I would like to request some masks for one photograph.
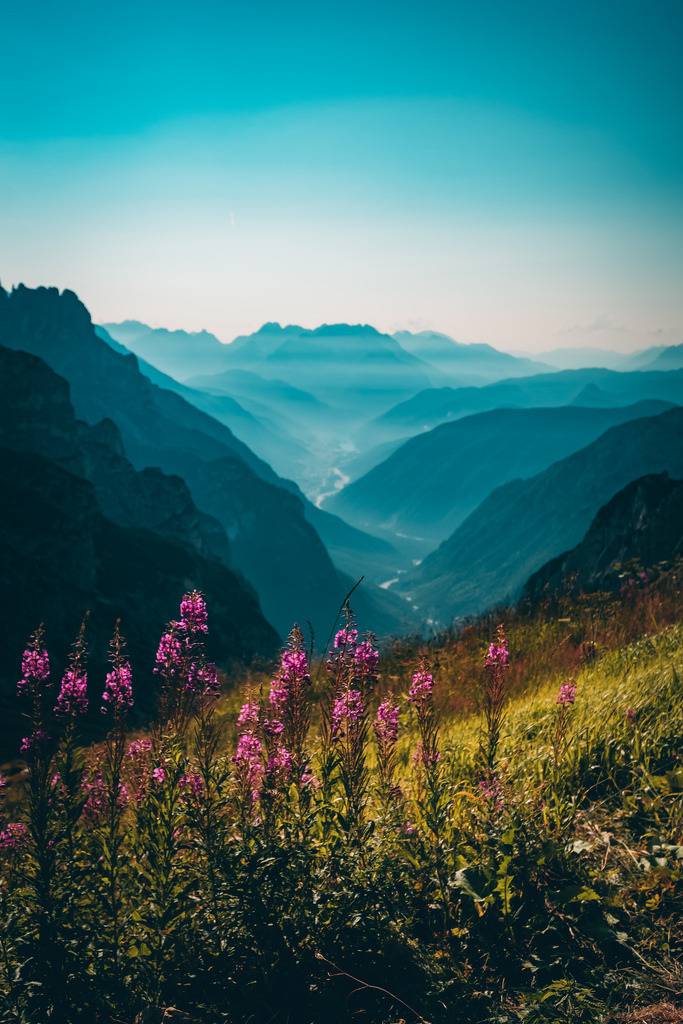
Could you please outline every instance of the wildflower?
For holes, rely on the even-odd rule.
[[[42,625],[32,634],[27,647],[23,653],[22,660],[21,678],[17,683],[17,692],[19,696],[33,696],[49,681],[50,669],[48,652],[44,645],[44,631]]]
[[[268,760],[267,769],[268,773],[280,782],[287,781],[291,775],[292,767],[292,756],[284,746],[280,745]]]
[[[263,729],[266,734],[272,736],[277,736],[283,733],[284,729],[284,723],[278,719],[265,719],[263,723]]]
[[[628,707],[625,712],[625,716],[627,721],[632,724],[636,722],[637,716],[637,711],[632,707]]]
[[[108,795],[108,789],[102,770],[97,770],[91,777],[84,782],[83,787],[86,798],[83,809],[84,816],[92,822],[97,822],[104,814],[107,807]],[[129,790],[123,782],[119,782],[116,804],[120,811],[125,808],[129,800]]]
[[[54,709],[55,714],[64,717],[87,714],[88,706],[87,677],[86,673],[69,668],[65,672],[62,678],[59,692]]]
[[[218,671],[216,665],[210,661],[204,664],[193,662],[189,666],[185,690],[208,697],[217,695],[220,688],[218,677]]]
[[[499,626],[498,635],[498,642],[490,642],[485,659],[485,666],[489,668],[507,668],[509,663],[509,651],[508,642],[502,630]]]
[[[28,753],[32,751],[38,751],[48,743],[50,738],[43,728],[38,728],[31,734],[21,739],[20,745],[19,749],[20,753]]]
[[[576,684],[570,681],[568,681],[561,685],[556,701],[559,706],[566,707],[575,704],[576,688]]]
[[[355,647],[354,654],[354,660],[356,671],[361,675],[371,677],[376,674],[379,660],[379,651],[373,646],[372,641],[368,638],[363,641]]]
[[[207,621],[208,615],[205,601],[201,593],[195,590],[184,595],[181,602],[180,609],[181,620],[179,624],[182,629],[189,633],[196,632],[208,633],[208,628]]]
[[[179,786],[186,800],[191,798],[198,799],[203,794],[204,783],[201,775],[194,773],[185,773],[179,780]]]
[[[0,791],[2,791],[7,785],[7,780],[5,776],[1,773],[0,774]]]
[[[101,713],[106,714],[110,711],[115,715],[123,714],[133,706],[132,679],[132,672],[129,662],[124,661],[120,664],[114,666],[110,672],[106,675],[104,691],[102,695],[102,702]]]
[[[301,776],[301,785],[304,787],[310,787],[314,789],[320,789],[320,782],[313,772],[308,768],[304,770]]]
[[[387,751],[393,747],[397,741],[398,733],[399,706],[390,699],[387,699],[378,706],[374,726],[375,735],[379,746],[382,751]]]
[[[161,636],[155,659],[154,674],[169,676],[180,670],[183,657],[183,645],[175,632],[174,625]]]
[[[261,741],[252,732],[245,732],[239,738],[233,759],[243,784],[250,792],[252,799],[257,797],[263,773]]]
[[[360,691],[350,689],[343,692],[340,696],[335,699],[332,712],[332,734],[334,738],[341,730],[345,722],[350,723],[360,721],[364,714],[365,709],[362,695]]]
[[[259,716],[259,706],[255,702],[247,701],[241,708],[237,720],[237,726],[239,730],[248,731],[253,731],[253,728],[258,724]]]
[[[348,625],[338,630],[334,639],[334,649],[338,650],[354,646],[358,640],[358,629],[352,626]]]
[[[18,822],[10,822],[0,832],[0,850],[13,851],[23,844],[28,839],[28,828],[24,823]]]
[[[50,782],[51,787],[54,789],[61,785],[62,779],[61,773],[58,771],[52,775]]]
[[[416,705],[424,704],[431,700],[433,692],[433,674],[421,669],[414,673],[409,691],[407,697],[408,701]]]

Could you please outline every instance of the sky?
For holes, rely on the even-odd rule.
[[[513,351],[583,346],[630,349],[683,341],[683,87],[679,56],[683,39],[683,3],[660,0],[536,0],[412,1],[201,0],[107,4],[38,0],[5,6],[0,41],[0,282],[54,285],[76,290],[98,322],[135,318],[160,326],[210,330],[226,340],[274,319],[285,323],[368,322],[382,329],[439,329],[463,341],[485,341]]]

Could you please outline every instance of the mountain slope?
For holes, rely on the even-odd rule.
[[[671,563],[683,554],[683,480],[672,480],[665,474],[652,474],[632,481],[599,510],[584,537],[576,547],[552,560],[532,575],[524,587],[523,598],[535,603],[553,594],[566,592],[577,593],[599,590],[618,589],[624,582],[619,567],[632,560],[644,568],[651,568],[663,562]]]
[[[109,334],[128,349],[169,375],[179,380],[201,373],[217,373],[226,368],[226,346],[214,335],[207,331],[193,332],[155,328],[141,322],[128,320],[120,323],[110,323],[102,325]]]
[[[591,444],[529,479],[513,481],[498,488],[400,585],[420,609],[421,615],[444,623],[457,616],[474,613],[517,595],[529,576],[549,560],[579,543],[599,508],[629,482],[645,474],[667,472],[676,477],[683,475],[683,409],[675,408],[657,416],[636,420],[612,428]]]
[[[91,423],[111,417],[121,431],[127,455],[136,467],[159,466],[166,472],[184,475],[198,507],[218,519],[230,538],[232,561],[257,589],[266,616],[283,636],[293,620],[312,620],[318,635],[327,635],[348,582],[335,568],[321,540],[306,518],[304,504],[292,484],[288,490],[273,471],[225,427],[175,393],[152,384],[139,370],[136,357],[115,351],[95,334],[88,312],[73,293],[52,288],[27,289],[21,285],[9,294],[0,288],[0,344],[36,353],[69,381],[73,404],[79,417]],[[368,594],[358,596],[373,627],[383,633],[395,627],[396,617],[381,610],[377,599]]]
[[[512,479],[532,476],[556,461],[588,444],[611,426],[627,420],[659,413],[667,408],[666,403],[644,402],[632,406],[609,409],[570,407],[530,409],[499,409],[466,417],[437,427],[406,442],[385,461],[358,480],[350,484],[327,502],[324,506],[366,529],[407,533],[435,543],[446,538],[493,489]]]
[[[679,404],[683,403],[683,371],[659,372],[620,372],[598,368],[565,371],[503,381],[481,387],[428,389],[397,405],[376,419],[369,427],[375,438],[400,437],[430,429],[441,423],[473,413],[504,407],[532,408],[572,404],[580,395],[584,405],[587,386],[597,386],[596,404],[601,405],[625,405],[640,401],[655,399]]]
[[[480,343],[463,344],[442,333],[430,331],[417,332],[399,331],[392,335],[404,350],[430,364],[448,377],[458,377],[461,384],[479,384],[510,377],[523,377],[538,372],[547,372],[551,367],[543,363],[497,350],[491,345]]]

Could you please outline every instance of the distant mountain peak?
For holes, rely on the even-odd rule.
[[[382,332],[379,331],[374,327],[368,324],[357,324],[353,325],[344,323],[336,323],[334,324],[323,324],[307,332],[311,337],[341,337],[350,335],[357,336],[365,336],[369,337],[382,336]]]

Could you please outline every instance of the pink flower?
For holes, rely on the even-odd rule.
[[[103,815],[107,806],[108,800],[107,786],[102,772],[99,770],[83,783],[83,790],[86,795],[86,799],[83,809],[84,817],[93,822],[97,822]],[[129,792],[127,786],[121,781],[118,786],[117,805],[120,810],[125,808],[129,800]]]
[[[193,662],[189,665],[186,689],[196,694],[200,694],[206,697],[216,696],[220,690],[217,666],[211,662],[200,664]]]
[[[252,732],[245,732],[239,737],[233,761],[243,784],[250,792],[253,800],[257,797],[263,774],[262,753],[261,741]]]
[[[70,668],[66,670],[62,678],[60,689],[54,708],[55,714],[65,717],[87,714],[88,706],[87,677],[86,672],[78,672]]]
[[[332,736],[336,736],[342,729],[345,723],[350,723],[360,721],[364,715],[365,709],[362,695],[360,691],[348,689],[335,699],[332,712]]]
[[[387,699],[378,706],[376,717],[374,724],[374,729],[378,744],[383,751],[388,751],[397,742],[398,732],[399,706],[390,699]]]
[[[182,664],[183,654],[183,645],[174,631],[173,626],[161,636],[155,659],[154,673],[166,676],[170,676],[179,671]]]
[[[132,672],[129,662],[125,661],[116,666],[106,675],[105,686],[102,696],[102,702],[101,713],[106,714],[110,711],[116,715],[123,714],[133,706],[132,677]]]
[[[4,829],[0,830],[0,850],[11,851],[15,850],[25,842],[28,838],[28,828],[24,823],[18,822],[7,823]]]
[[[498,643],[493,642],[489,644],[488,650],[485,659],[485,666],[491,668],[506,668],[509,663],[509,650],[507,640],[502,633]]]
[[[504,803],[502,786],[499,779],[494,775],[490,775],[480,780],[479,785],[479,789],[482,797],[493,805],[497,809],[502,809]]]
[[[291,775],[292,767],[292,757],[285,747],[280,745],[271,756],[268,761],[267,769],[269,774],[275,777],[276,781],[281,782],[287,781]]]
[[[195,590],[184,595],[180,605],[180,611],[181,619],[179,624],[186,632],[208,632],[208,626],[207,622],[208,616],[206,605],[203,597],[200,592]]]
[[[46,732],[41,728],[37,728],[31,735],[22,738],[19,747],[20,753],[26,753],[39,749],[44,746],[49,742],[50,738]]]
[[[185,799],[199,799],[203,793],[204,787],[203,777],[196,773],[186,773],[179,779],[179,786],[184,792]]]
[[[625,712],[625,717],[629,723],[634,723],[637,718],[637,714],[636,710],[632,707],[628,707]]]
[[[576,684],[570,681],[564,683],[560,688],[556,701],[557,704],[564,707],[572,705],[575,703],[576,690]]]
[[[166,778],[166,769],[162,766],[156,766],[152,772],[152,780],[156,786],[160,786],[163,784]]]
[[[272,736],[276,736],[281,735],[284,730],[284,723],[278,719],[265,719],[263,723],[263,729],[266,734]]]
[[[413,676],[407,699],[415,705],[422,705],[428,703],[432,696],[434,683],[432,674],[423,670],[418,670]]]
[[[354,659],[356,670],[359,674],[370,676],[376,675],[379,658],[379,651],[374,648],[370,640],[366,639],[356,646],[354,653]]]
[[[245,702],[241,708],[237,720],[237,724],[238,730],[245,731],[253,731],[259,720],[259,706],[254,702]]]
[[[29,643],[22,656],[22,673],[21,678],[17,683],[17,692],[19,696],[34,695],[49,681],[50,669],[48,652],[43,643],[43,631],[40,627],[31,637]]]
[[[353,646],[358,642],[358,631],[356,627],[347,626],[337,631],[334,640],[334,649],[337,650]]]

